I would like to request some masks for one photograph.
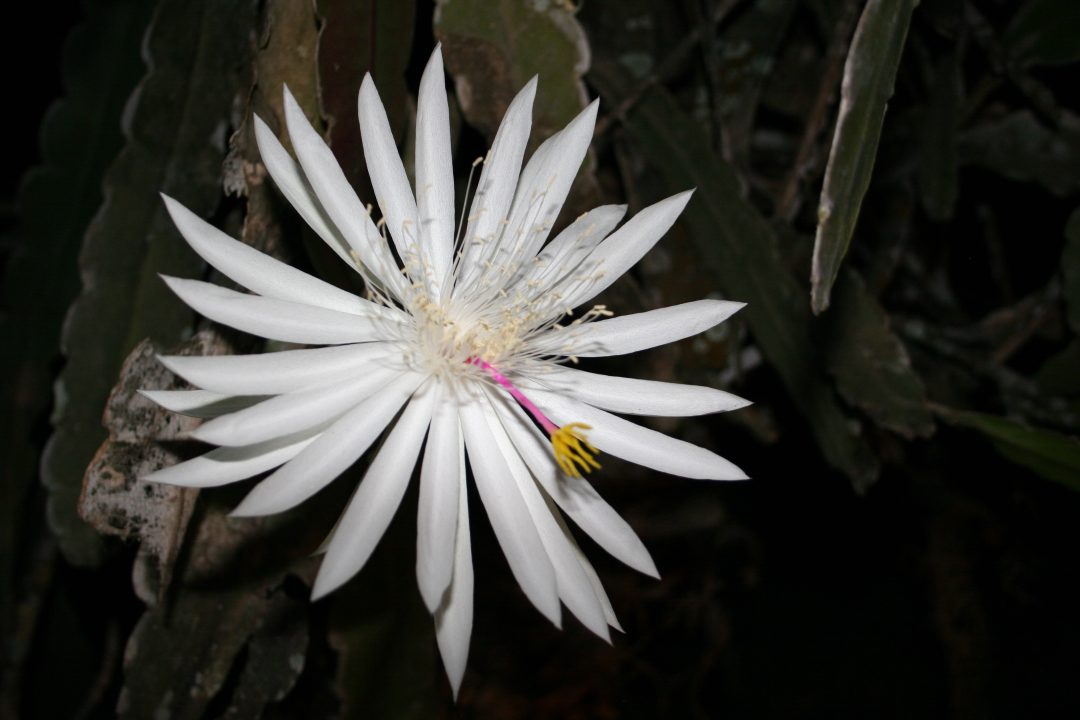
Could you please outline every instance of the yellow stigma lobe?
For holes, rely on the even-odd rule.
[[[581,470],[588,474],[594,469],[598,469],[602,466],[593,458],[600,453],[598,449],[589,443],[582,431],[590,430],[591,426],[574,421],[550,433],[554,456],[561,469],[568,475],[572,477],[581,477]]]

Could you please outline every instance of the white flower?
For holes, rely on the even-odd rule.
[[[187,279],[164,278],[182,300],[211,320],[272,340],[323,347],[244,356],[160,358],[165,365],[200,389],[145,393],[169,410],[210,418],[191,435],[220,447],[200,457],[160,470],[148,479],[192,487],[215,487],[277,469],[255,485],[234,514],[253,517],[283,511],[308,499],[350,466],[391,427],[331,537],[313,590],[316,598],[336,589],[362,568],[398,507],[422,448],[416,571],[423,599],[435,617],[437,640],[455,694],[463,674],[472,624],[472,572],[466,487],[466,454],[490,523],[524,593],[543,615],[559,626],[561,603],[604,640],[619,624],[594,570],[576,545],[560,510],[614,557],[655,578],[655,564],[634,532],[580,475],[598,466],[596,449],[662,472],[698,479],[745,479],[741,470],[716,454],[612,415],[690,416],[742,407],[747,402],[716,389],[593,374],[564,366],[562,361],[635,352],[700,333],[727,318],[743,304],[709,299],[617,318],[598,305],[571,322],[568,310],[588,302],[637,262],[670,227],[690,198],[689,191],[650,206],[618,228],[626,206],[599,206],[543,245],[587,150],[597,113],[596,102],[539,147],[521,171],[537,81],[533,80],[513,99],[486,158],[457,252],[450,132],[441,52],[437,47],[421,80],[416,121],[416,194],[410,187],[376,89],[367,76],[359,92],[359,116],[367,165],[383,220],[376,224],[286,88],[284,110],[296,161],[257,117],[256,136],[265,165],[278,187],[319,236],[368,282],[368,298],[352,295],[233,240],[167,197],[164,201],[179,230],[198,254],[253,295]]]

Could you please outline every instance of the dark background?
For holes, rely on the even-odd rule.
[[[738,274],[755,272],[752,227],[777,248],[770,268],[800,290],[795,313],[774,319],[780,333],[807,334],[798,383],[760,337],[771,318],[737,316],[727,332],[596,367],[618,373],[724,386],[756,403],[738,414],[654,425],[728,456],[753,477],[748,483],[708,484],[662,476],[609,459],[595,484],[641,535],[662,572],[660,582],[633,574],[582,538],[626,631],[609,648],[568,617],[559,633],[523,601],[473,496],[473,542],[477,571],[476,619],[469,666],[458,702],[452,703],[413,580],[415,488],[369,567],[330,600],[308,604],[313,551],[357,477],[354,473],[284,520],[258,527],[237,546],[211,529],[242,494],[231,488],[202,493],[152,609],[135,595],[131,579],[144,520],[124,517],[122,539],[99,539],[100,528],[71,530],[81,473],[67,474],[74,493],[45,489],[38,468],[56,406],[51,383],[71,362],[59,346],[63,313],[79,292],[78,243],[102,201],[100,177],[132,136],[120,133],[123,103],[145,72],[138,42],[152,18],[171,15],[151,2],[26,4],[21,21],[5,23],[6,111],[0,226],[5,364],[3,718],[142,716],[148,707],[168,708],[173,717],[1077,717],[1079,488],[1080,330],[1080,122],[1077,105],[1080,18],[1070,1],[923,0],[912,16],[871,179],[832,309],[811,315],[809,273],[822,180],[833,140],[843,63],[863,3],[834,0],[585,2],[577,14],[593,56],[584,87],[603,100],[591,171],[584,172],[567,214],[603,202],[629,202],[632,211],[693,184],[699,187],[686,218],[606,301],[623,314],[709,295],[761,303],[739,292]],[[382,98],[404,119],[432,44],[443,40],[451,85],[465,77],[515,88],[536,71],[556,89],[576,82],[544,53],[563,52],[509,0],[447,16],[433,31],[433,9],[359,1],[317,3],[325,27],[352,31],[318,48],[324,108],[369,66],[390,75]],[[233,91],[199,110],[219,114],[242,153],[243,119],[265,99],[251,69],[260,50],[275,51],[266,29],[298,14],[274,4],[203,0],[178,13],[234,15]],[[221,157],[207,161],[203,213],[234,234],[256,211],[282,230],[273,251],[308,269],[321,267],[279,197],[267,194],[272,210],[220,191]],[[72,84],[118,98],[91,108],[106,132],[51,141],[39,131],[50,108],[72,95]],[[78,137],[102,150],[94,181],[56,186],[47,206],[26,197],[26,173],[77,158]],[[489,142],[483,109],[455,103],[457,166],[463,175]],[[854,449],[828,457],[819,409],[798,398],[820,387],[847,423]],[[556,90],[538,103],[538,132],[550,132],[566,121]],[[198,325],[186,315],[153,339],[170,348]],[[42,225],[41,214],[72,217],[74,245]],[[209,579],[192,570],[203,553],[227,546]],[[359,152],[337,126],[331,145],[347,165]],[[665,132],[694,162],[663,164]],[[185,63],[183,39],[159,51],[159,64]],[[96,41],[121,48],[113,60],[91,63]],[[212,54],[227,31],[192,30]],[[514,50],[501,55],[484,45],[488,26]],[[121,361],[141,338],[121,334],[112,352]],[[106,434],[90,422],[82,447],[98,447]],[[218,677],[199,698],[192,669]],[[100,382],[115,385],[120,364],[103,361]],[[145,311],[118,301],[103,318]],[[151,252],[136,271],[167,270]],[[736,201],[762,223],[741,226]],[[723,267],[723,258],[746,256],[747,270]],[[855,71],[877,67],[879,46]],[[70,33],[89,21],[73,51]],[[281,658],[302,659],[289,673]]]

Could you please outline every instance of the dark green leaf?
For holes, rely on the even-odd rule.
[[[941,408],[937,410],[949,423],[978,431],[988,437],[1003,456],[1032,470],[1044,478],[1063,484],[1075,490],[1080,490],[1080,439],[1042,428],[1033,427],[999,416]]]
[[[306,609],[304,601],[288,600],[279,596],[275,599],[279,605],[268,605],[262,625],[250,638],[243,668],[226,710],[220,717],[224,720],[243,720],[262,717],[267,706],[283,699],[292,689],[304,668],[309,641],[308,627],[305,618]]]
[[[625,126],[646,161],[661,174],[672,192],[697,186],[697,192],[683,216],[705,262],[715,274],[717,283],[731,298],[749,303],[742,313],[769,362],[776,368],[798,408],[803,412],[827,461],[850,477],[857,488],[866,488],[876,477],[878,463],[860,435],[857,423],[844,414],[822,368],[810,330],[813,319],[799,285],[781,262],[773,232],[757,210],[740,197],[738,180],[729,166],[713,152],[699,126],[661,89],[652,89],[625,119]],[[628,83],[615,68],[598,65],[589,77],[612,102],[628,93]]]
[[[852,239],[863,198],[869,185],[879,142],[887,103],[893,92],[896,75],[916,0],[869,0],[858,23],[845,66],[839,112],[818,209],[818,227],[815,240],[811,278],[812,307],[816,314],[828,308],[831,288]]]
[[[100,414],[126,354],[146,336],[163,345],[173,345],[191,324],[192,313],[171,294],[156,275],[161,272],[189,276],[198,274],[202,264],[174,230],[157,194],[160,190],[177,198],[197,214],[208,215],[218,203],[225,134],[237,86],[235,73],[248,45],[252,3],[227,0],[165,1],[158,9],[145,46],[150,69],[134,95],[125,127],[126,145],[105,176],[106,201],[91,224],[79,253],[83,291],[69,309],[60,345],[68,360],[58,383],[53,422],[55,430],[42,461],[43,482],[49,490],[48,519],[68,560],[77,564],[92,564],[99,558],[99,541],[92,529],[77,517],[76,508],[85,469],[104,438]]]
[[[1064,284],[1064,294],[1066,306],[1068,323],[1075,334],[1080,335],[1080,210],[1075,210],[1068,220],[1065,232],[1066,241],[1061,260],[1061,265]]]
[[[960,58],[957,51],[942,60],[935,69],[931,89],[931,94],[922,119],[919,148],[918,180],[922,203],[929,217],[939,221],[951,218],[958,191],[957,127],[961,96]]]
[[[207,708],[223,690],[230,690],[225,717],[258,717],[265,705],[288,692],[304,665],[307,643],[307,601],[291,599],[283,590],[285,571],[258,578],[246,577],[244,567],[263,542],[263,533],[274,521],[231,520],[221,508],[210,508],[201,514],[185,568],[173,600],[150,607],[133,630],[125,651],[125,681],[116,712],[120,718],[168,717],[175,720],[204,718]],[[237,679],[234,689],[227,683],[231,676]]]
[[[19,554],[14,545],[27,516],[24,499],[38,472],[38,449],[32,439],[34,428],[45,421],[59,349],[60,328],[66,309],[79,288],[76,259],[83,234],[101,199],[101,176],[122,145],[120,119],[124,104],[144,69],[138,50],[155,4],[143,0],[85,2],[86,23],[74,31],[66,43],[62,68],[65,97],[48,111],[41,130],[42,165],[31,170],[20,187],[18,210],[21,222],[19,248],[9,262],[2,286],[6,287],[5,315],[0,324],[0,374],[9,381],[0,388],[0,456],[4,459],[0,473],[1,534],[0,605],[7,606],[6,593],[17,586],[7,564]],[[85,559],[93,561],[96,546],[90,539]],[[3,618],[11,617],[6,610],[0,609]]]
[[[1067,64],[1080,60],[1080,4],[1073,0],[1033,0],[1023,5],[1004,32],[1003,40],[1013,58],[1024,64]]]
[[[1047,394],[1052,395],[1080,398],[1080,346],[1080,339],[1073,339],[1064,349],[1047,360],[1039,369],[1035,377],[1041,391]],[[1080,417],[1080,406],[1074,409],[1075,416]]]
[[[493,138],[506,106],[534,74],[540,77],[534,109],[532,145],[561,129],[587,104],[588,98],[581,78],[588,68],[589,51],[584,31],[567,7],[560,3],[535,3],[516,0],[438,0],[435,15],[435,33],[442,43],[448,70],[454,77],[459,101],[466,120],[489,138]]]
[[[891,330],[888,316],[873,297],[868,293],[862,280],[853,272],[846,272],[836,282],[833,307],[825,317],[826,360],[840,392],[846,401],[867,413],[878,424],[908,438],[930,435],[933,430],[932,416],[927,406],[925,389],[921,380],[914,372],[904,346]]]
[[[746,161],[751,145],[751,136],[761,94],[766,84],[773,76],[779,46],[786,35],[797,4],[794,0],[779,0],[775,2],[751,3],[741,12],[722,28],[712,47],[706,46],[705,51],[715,53],[719,85],[712,90],[719,95],[714,101],[718,104],[728,137],[726,144],[742,161]]]
[[[1013,180],[1038,183],[1057,195],[1066,195],[1080,190],[1080,118],[1063,112],[1061,128],[1056,131],[1043,125],[1029,110],[1019,110],[990,123],[973,128],[961,136],[958,147],[961,162],[980,165]]]

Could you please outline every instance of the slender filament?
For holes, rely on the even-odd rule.
[[[549,435],[555,460],[561,469],[570,477],[581,477],[581,472],[589,473],[593,470],[601,467],[594,457],[600,453],[598,449],[589,443],[583,431],[590,430],[591,426],[576,421],[560,427],[553,422],[518,388],[492,365],[481,358],[470,358],[466,361],[484,370],[513,397],[515,401],[531,415]]]

